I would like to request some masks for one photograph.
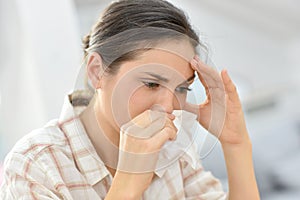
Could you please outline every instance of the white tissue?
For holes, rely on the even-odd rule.
[[[177,110],[173,112],[175,116],[174,124],[178,130],[177,137],[175,141],[167,141],[163,147],[159,155],[155,171],[158,173],[165,170],[169,166],[176,161],[185,154],[189,154],[189,152],[194,151],[197,153],[201,144],[199,144],[199,136],[202,134],[198,132],[204,129],[200,125],[195,114],[182,110]],[[196,158],[191,158],[192,163],[199,158],[200,157]],[[192,154],[193,157],[198,155]],[[205,140],[200,140],[203,141]]]

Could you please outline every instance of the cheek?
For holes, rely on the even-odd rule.
[[[136,86],[127,83],[121,82],[120,83],[116,85],[117,86],[113,88],[111,92],[112,93],[111,97],[111,101],[110,105],[109,105],[112,111],[113,117],[118,126],[120,127],[131,120],[130,102]]]
[[[154,103],[155,97],[154,99],[153,95],[148,95],[150,94],[146,92],[141,88],[139,88],[132,94],[129,100],[129,109],[130,115],[132,119],[138,115],[151,108]]]

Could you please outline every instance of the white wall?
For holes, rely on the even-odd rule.
[[[19,138],[33,129],[43,126],[48,120],[58,117],[66,93],[73,88],[74,81],[80,64],[81,54],[80,46],[81,44],[77,14],[72,0],[62,1],[57,0],[47,1],[31,0],[25,1],[11,0],[13,1],[0,0],[1,4],[0,11],[1,15],[0,22],[1,29],[0,34],[1,41],[0,52],[0,92],[1,96],[0,113],[0,122],[1,160],[3,156],[3,153],[8,151],[16,141]]]

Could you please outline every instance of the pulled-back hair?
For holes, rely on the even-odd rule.
[[[132,60],[140,54],[140,52],[149,49],[164,40],[172,40],[184,37],[188,38],[192,45],[195,47],[199,44],[199,38],[191,26],[186,16],[183,11],[177,8],[170,3],[164,0],[118,0],[120,1],[113,2],[102,14],[100,18],[92,28],[89,34],[84,37],[83,42],[84,55],[85,57],[91,52],[97,52],[101,57],[105,68],[105,72],[112,74],[116,72],[120,63],[126,61]]]

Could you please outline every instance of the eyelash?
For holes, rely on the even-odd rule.
[[[185,92],[190,91],[193,89],[186,87],[178,87],[174,90],[180,93],[187,93]]]
[[[160,85],[160,84],[153,82],[143,82],[144,85],[150,89],[155,89],[159,87]],[[186,87],[178,87],[174,90],[180,93],[187,93],[185,92],[190,91],[193,89]]]
[[[143,82],[144,85],[149,88],[152,89],[158,88],[160,85],[160,84],[152,82]]]

